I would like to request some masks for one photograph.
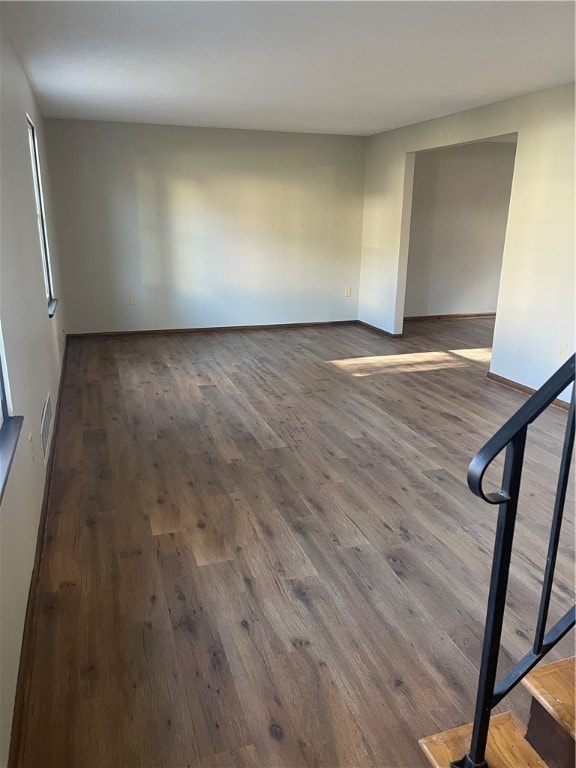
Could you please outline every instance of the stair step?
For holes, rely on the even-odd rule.
[[[575,736],[575,690],[576,658],[574,657],[535,668],[521,681],[531,694],[541,705],[562,727],[574,740]]]
[[[532,697],[530,716],[525,736],[526,740],[544,760],[550,768],[574,768],[576,761],[576,747],[574,739],[569,734],[548,712],[536,698]]]
[[[543,760],[524,738],[524,727],[510,711],[491,717],[486,754],[486,759],[490,768],[548,768]],[[419,743],[431,764],[436,768],[449,768],[451,761],[460,760],[469,750],[473,724],[468,724],[420,740]]]

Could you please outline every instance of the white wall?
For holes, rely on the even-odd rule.
[[[24,424],[0,510],[0,765],[6,765],[23,627],[36,543],[45,476],[39,432],[41,412],[48,391],[56,402],[64,343],[62,330],[64,307],[61,301],[53,319],[48,319],[28,143],[26,113],[30,115],[36,125],[46,199],[49,237],[53,243],[50,209],[50,192],[43,137],[43,121],[25,76],[15,56],[4,25],[2,24],[0,74],[0,159],[2,170],[0,177],[0,315],[14,415],[24,415]],[[61,286],[56,249],[52,246],[55,288],[57,296]],[[28,439],[31,433],[36,461],[31,461]]]
[[[518,140],[500,287],[491,369],[495,373],[531,387],[538,387],[559,365],[557,345],[567,341],[571,353],[574,345],[574,84],[543,91],[372,137],[368,142],[366,175],[359,318],[390,332],[401,332],[405,292],[407,250],[401,241],[407,153],[518,132]]]
[[[481,142],[416,154],[414,175],[404,315],[408,317],[453,314],[491,313],[496,311],[516,146],[512,143]]]
[[[344,320],[356,318],[360,262],[365,140],[361,138],[58,120],[48,120],[47,126],[50,163],[67,301],[69,332],[87,332]],[[129,305],[129,295],[137,295],[138,305]],[[352,298],[344,298],[346,287],[352,287]]]

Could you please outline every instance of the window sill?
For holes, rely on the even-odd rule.
[[[54,316],[58,302],[58,298],[52,298],[48,303],[48,315],[50,319]]]
[[[5,417],[0,428],[0,502],[1,502],[5,488],[15,452],[22,425],[24,420],[22,416]]]

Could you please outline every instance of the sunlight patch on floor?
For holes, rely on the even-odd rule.
[[[491,347],[483,347],[485,348],[464,349],[450,350],[450,354],[456,355],[470,361],[482,363],[489,363],[491,359],[492,349]]]
[[[457,357],[450,352],[444,352],[438,351],[406,354],[363,357],[328,361],[332,365],[355,377],[369,376],[381,373],[401,373],[422,372],[450,368],[467,367],[468,361],[462,357]]]

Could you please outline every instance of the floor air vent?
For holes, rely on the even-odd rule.
[[[51,433],[52,421],[52,409],[50,393],[49,393],[43,408],[41,422],[41,440],[44,463],[46,463],[49,446],[49,442]]]

